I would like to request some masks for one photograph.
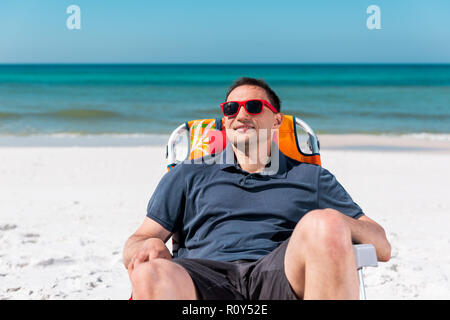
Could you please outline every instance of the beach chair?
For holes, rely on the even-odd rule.
[[[170,170],[179,163],[186,160],[192,160],[199,159],[208,155],[218,153],[222,151],[226,144],[226,137],[222,118],[208,119],[193,120],[182,124],[173,131],[169,138],[166,150],[167,168]],[[283,115],[283,120],[275,139],[281,152],[287,156],[296,160],[317,165],[321,165],[320,151],[320,144],[316,135],[307,123],[295,116]],[[358,244],[353,246],[355,255],[360,287],[360,299],[365,300],[366,296],[363,275],[363,267],[377,267],[377,258],[374,246],[370,244]],[[178,236],[176,233],[172,235],[172,254],[176,257],[178,248]]]

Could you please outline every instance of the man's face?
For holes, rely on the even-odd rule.
[[[224,124],[227,134],[227,138],[236,146],[245,144],[254,139],[259,143],[264,142],[260,139],[265,135],[271,142],[271,129],[278,129],[281,124],[282,117],[280,113],[275,113],[265,106],[260,114],[254,115],[248,114],[243,105],[236,116],[230,117],[225,117]],[[227,101],[241,101],[255,99],[262,99],[271,102],[265,90],[257,86],[249,85],[243,85],[234,89],[229,95]]]

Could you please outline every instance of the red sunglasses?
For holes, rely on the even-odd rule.
[[[269,109],[275,113],[279,112],[267,101],[260,99],[250,99],[252,100],[238,101],[228,101],[220,104],[223,112],[224,116],[228,117],[232,117],[238,114],[241,106],[245,106],[244,107],[247,113],[252,115],[256,115],[261,113],[265,104]]]

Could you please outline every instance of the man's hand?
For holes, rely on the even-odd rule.
[[[129,264],[127,268],[130,275],[136,264],[138,264],[149,261],[153,259],[160,258],[169,260],[173,259],[168,249],[162,240],[158,238],[150,238],[145,241],[140,248],[136,253]]]

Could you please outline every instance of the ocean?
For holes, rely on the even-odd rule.
[[[282,102],[282,112],[300,117],[318,133],[343,134],[348,133],[383,134],[441,135],[448,136],[450,132],[450,65],[250,65],[246,64],[228,65],[86,65],[0,65],[0,136],[58,135],[167,135],[178,125],[188,120],[221,117],[219,104],[224,101],[226,90],[233,80],[241,76],[264,78],[280,97]]]

